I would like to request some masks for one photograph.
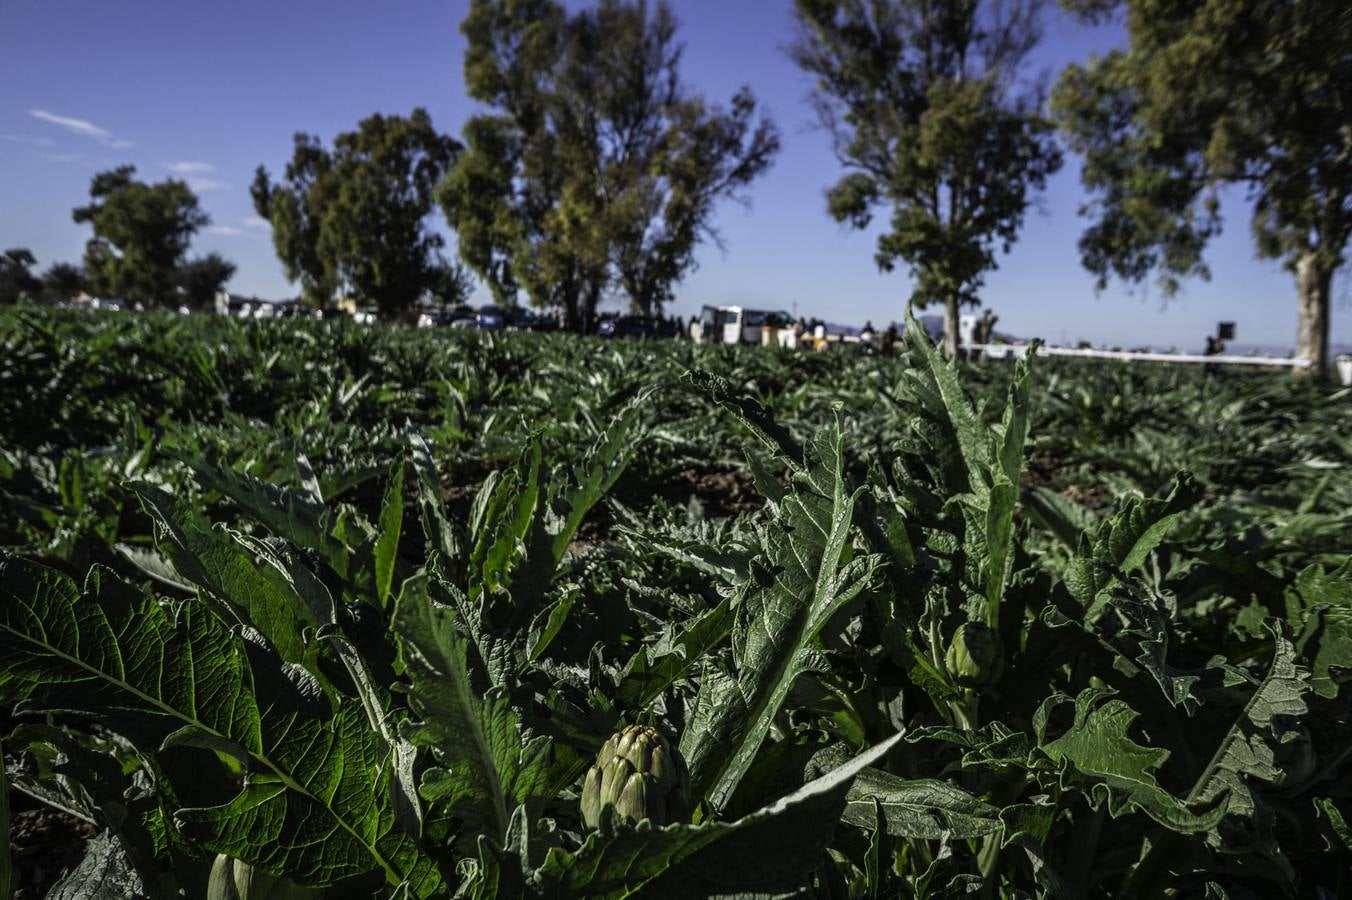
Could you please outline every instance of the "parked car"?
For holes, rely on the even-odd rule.
[[[429,310],[421,313],[418,319],[418,327],[427,327],[467,325],[471,327],[475,325],[476,312],[467,306],[462,306],[449,309],[439,309]]]
[[[557,331],[559,327],[557,320],[552,317],[541,315],[530,309],[523,307],[515,307],[507,310],[507,327],[514,330],[545,331]]]
[[[494,331],[503,329],[507,323],[507,310],[495,305],[490,304],[479,307],[475,317],[474,326],[481,330]]]
[[[602,319],[597,328],[597,335],[604,337],[656,337],[671,336],[671,328],[664,319],[632,315],[622,315]]]

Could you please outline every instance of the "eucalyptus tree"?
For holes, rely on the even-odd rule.
[[[176,289],[178,297],[183,304],[193,308],[205,308],[211,306],[217,293],[222,290],[236,272],[236,266],[216,253],[211,253],[206,256],[192,260],[184,264],[178,271]]]
[[[567,327],[589,329],[599,302],[608,290],[620,290],[641,312],[658,312],[678,281],[695,266],[695,250],[703,240],[719,240],[711,221],[718,201],[735,197],[768,167],[780,144],[773,124],[757,115],[756,99],[743,87],[725,108],[691,92],[682,84],[676,20],[668,5],[603,0],[595,7],[571,13],[555,0],[473,0],[461,28],[469,42],[463,63],[470,96],[492,109],[465,124],[466,150],[452,168],[437,197],[458,234],[461,256],[502,302],[511,302],[523,290],[534,305],[560,307]]]
[[[88,290],[88,279],[83,269],[78,265],[62,262],[58,262],[51,265],[41,276],[41,289],[43,294],[49,301],[58,302],[67,301]]]
[[[0,303],[11,304],[26,296],[33,296],[41,286],[41,282],[29,271],[36,263],[36,259],[28,248],[11,248],[0,254]]]
[[[1137,283],[1154,271],[1167,294],[1178,290],[1180,277],[1210,275],[1202,250],[1221,227],[1219,192],[1227,184],[1241,187],[1252,210],[1251,225],[1259,256],[1281,260],[1296,278],[1298,354],[1313,361],[1313,373],[1327,373],[1331,284],[1352,234],[1352,15],[1345,0],[1306,0],[1297,4],[1270,0],[1130,0],[1124,3],[1084,0],[1071,4],[1092,20],[1124,8],[1129,48],[1066,69],[1054,91],[1053,106],[1074,150],[1084,155],[1083,181],[1094,198],[1085,210],[1094,220],[1079,241],[1083,263],[1104,285],[1111,274]]]
[[[175,303],[180,272],[193,235],[211,220],[200,208],[198,199],[185,182],[173,178],[152,185],[135,179],[135,167],[128,165],[95,175],[90,186],[91,203],[73,210],[74,221],[92,225],[93,236],[87,243],[83,262],[92,290],[100,294],[153,305]]]
[[[311,303],[322,306],[341,290],[389,315],[402,312],[439,283],[443,237],[432,228],[433,191],[460,149],[458,141],[436,132],[426,111],[420,108],[407,117],[375,114],[361,121],[355,131],[338,134],[331,151],[316,137],[298,133],[283,181],[274,184],[264,166],[258,168],[251,191],[257,213],[271,222],[275,249],[289,279],[300,282],[304,298]]]
[[[996,249],[1010,250],[1033,196],[1062,164],[1051,124],[1043,111],[1043,92],[1024,78],[1024,63],[1040,37],[1038,0],[1004,2],[909,0],[795,0],[798,36],[789,53],[795,62],[816,79],[811,99],[821,125],[831,134],[835,153],[846,173],[827,191],[827,209],[836,220],[861,229],[870,225],[876,208],[890,210],[889,227],[878,237],[875,259],[880,269],[891,272],[899,259],[908,265],[916,284],[909,300],[917,309],[940,303],[944,309],[946,353],[956,355],[959,306],[975,302],[986,272],[997,266]]]

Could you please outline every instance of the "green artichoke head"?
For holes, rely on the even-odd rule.
[[[1002,674],[1004,666],[1004,654],[1002,644],[997,633],[982,622],[968,622],[959,627],[952,638],[945,659],[946,665],[955,682],[962,688],[975,689],[994,683]]]
[[[635,725],[617,732],[606,741],[585,777],[581,801],[582,818],[589,828],[599,827],[602,811],[607,804],[613,805],[621,820],[633,823],[646,819],[659,826],[687,820],[688,814],[688,772],[678,750],[652,727]]]
[[[216,857],[209,878],[206,900],[316,900],[322,896],[322,891],[298,885],[286,878],[270,875],[243,861],[221,854]]]

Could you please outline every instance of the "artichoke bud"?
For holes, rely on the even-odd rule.
[[[633,766],[627,759],[617,756],[612,758],[610,764],[602,767],[601,797],[602,803],[616,804],[621,792],[635,770]]]
[[[1004,669],[1004,656],[1002,644],[997,633],[982,622],[968,622],[958,628],[951,641],[945,659],[946,665],[955,682],[961,687],[971,689],[981,688],[998,680]]]
[[[653,800],[657,792],[649,789],[649,775],[635,772],[626,782],[615,805],[618,816],[627,821],[636,822],[646,818],[660,818],[660,812],[655,816],[649,813],[649,796],[654,795]]]
[[[603,778],[601,768],[594,765],[588,771],[585,777],[581,798],[581,813],[584,821],[590,823],[599,821],[601,809],[601,787]]]
[[[584,779],[581,801],[582,818],[588,827],[595,828],[600,825],[602,809],[611,804],[621,821],[637,823],[646,819],[659,826],[685,819],[687,805],[688,773],[679,752],[656,730],[645,726],[629,726],[606,741]]]
[[[287,878],[271,875],[241,860],[222,855],[217,856],[213,864],[209,878],[207,893],[208,900],[312,900],[321,896],[320,890],[299,886]]]

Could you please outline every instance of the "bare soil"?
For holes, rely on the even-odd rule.
[[[59,879],[76,866],[84,856],[86,844],[96,833],[95,826],[65,813],[40,804],[25,795],[13,790],[10,797],[12,815],[10,842],[17,887],[14,900],[41,900]]]

